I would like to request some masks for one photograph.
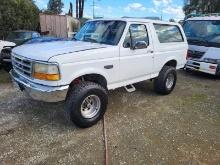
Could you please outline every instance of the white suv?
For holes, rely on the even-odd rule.
[[[175,87],[177,77],[176,70],[184,67],[186,61],[186,57],[188,46],[183,30],[179,24],[152,20],[122,18],[124,19],[101,19],[88,21],[75,36],[73,41],[59,41],[47,43],[39,43],[20,46],[13,49],[12,53],[13,69],[11,73],[12,78],[20,88],[29,94],[33,99],[50,102],[66,101],[66,111],[67,117],[79,127],[90,127],[102,118],[107,108],[108,98],[107,91],[121,87],[125,87],[127,91],[134,91],[135,87],[132,84],[145,80],[154,79],[155,90],[161,94],[169,94]]]

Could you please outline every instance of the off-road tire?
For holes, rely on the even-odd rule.
[[[154,88],[157,93],[164,95],[170,94],[173,90],[176,84],[177,76],[176,69],[174,67],[168,66],[164,66],[160,72],[158,77],[154,80]],[[166,83],[167,79],[170,74],[174,77],[174,80],[172,86],[169,88],[167,88]]]
[[[80,83],[75,85],[69,89],[68,94],[66,99],[65,108],[65,114],[67,119],[72,122],[77,126],[83,128],[91,127],[92,126],[98,122],[103,116],[104,115],[107,108],[108,100],[107,92],[105,88],[98,84],[91,82],[82,82]],[[99,99],[101,104],[99,110],[95,116],[91,118],[84,118],[81,112],[81,106],[85,98],[86,99],[89,95],[93,95],[98,96]]]

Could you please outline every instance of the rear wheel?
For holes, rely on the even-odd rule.
[[[106,110],[108,101],[107,92],[103,87],[98,84],[91,82],[82,82],[79,84],[75,85],[69,90],[68,95],[66,101],[66,108],[65,106],[66,114],[67,118],[79,127],[86,128],[91,126],[97,123],[103,116]]]
[[[173,90],[176,84],[177,77],[176,70],[174,67],[168,66],[164,66],[162,70],[160,71],[159,75],[154,81],[154,88],[157,93],[165,95],[171,93]]]

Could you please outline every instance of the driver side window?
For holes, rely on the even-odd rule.
[[[123,43],[124,48],[132,48],[139,42],[144,42],[146,43],[146,47],[145,48],[149,45],[149,40],[146,26],[142,24],[132,24],[131,26],[130,24],[129,30],[125,38],[124,45]]]

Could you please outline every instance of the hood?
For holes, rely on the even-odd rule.
[[[1,43],[2,47],[7,46],[15,46],[16,44],[12,42],[0,40],[0,45]]]
[[[189,50],[197,51],[201,52],[205,52],[201,59],[202,60],[205,58],[216,59],[220,59],[220,48],[210,47],[200,46],[190,45],[189,48]]]
[[[53,42],[43,43],[27,44],[16,47],[11,51],[16,54],[30,59],[43,61],[47,61],[52,57],[54,56],[63,54],[76,52],[90,50],[95,49],[108,47],[108,45],[101,44],[95,43],[86,42],[76,41],[57,41]]]

